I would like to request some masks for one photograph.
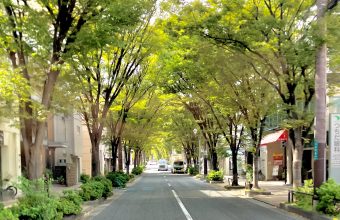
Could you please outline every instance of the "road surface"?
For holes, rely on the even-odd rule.
[[[231,196],[228,192],[214,186],[193,178],[187,175],[176,174],[172,174],[168,172],[159,172],[155,171],[154,173],[150,172],[144,174],[138,182],[123,192],[114,200],[104,208],[98,210],[92,214],[91,219],[100,220],[249,220],[283,220],[304,219],[295,215],[251,199],[245,199]]]

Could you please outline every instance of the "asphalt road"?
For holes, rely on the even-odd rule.
[[[98,210],[91,218],[97,220],[249,220],[283,220],[304,219],[297,216],[265,204],[249,199],[245,199],[232,196],[227,192],[211,185],[186,175],[174,174],[163,172],[156,172],[154,173],[147,173],[135,184],[123,192],[114,200],[104,208]]]

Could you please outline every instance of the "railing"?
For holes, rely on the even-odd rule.
[[[314,201],[319,201],[319,197],[315,194],[306,193],[292,190],[288,190],[288,203],[293,203],[294,201],[294,194],[299,194],[309,196],[311,197],[311,202],[312,206],[314,205]],[[340,200],[339,199],[333,198],[333,201],[334,205],[340,204]]]
[[[288,203],[293,203],[294,201],[294,194],[299,194],[309,196],[311,197],[311,203],[313,207],[314,200],[318,200],[318,199],[317,195],[312,194],[308,193],[301,192],[292,190],[288,190]]]

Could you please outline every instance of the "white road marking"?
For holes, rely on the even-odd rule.
[[[193,220],[191,216],[180,199],[177,194],[173,189],[172,191],[177,201],[183,212],[186,217],[187,220]]]
[[[168,183],[168,186],[171,187],[171,185],[172,184]]]

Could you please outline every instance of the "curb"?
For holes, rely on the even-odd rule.
[[[259,195],[271,195],[273,194],[269,191],[254,191],[250,190],[249,192],[249,190],[245,190],[245,196],[252,197]]]
[[[279,205],[275,205],[269,202],[261,200],[261,199],[254,197],[250,197],[250,198],[259,202],[260,202],[264,203],[273,207],[280,208],[281,208]]]
[[[299,215],[309,219],[312,220],[332,220],[332,218],[325,215],[323,215],[313,211],[306,211],[297,207],[290,205],[282,203],[280,203],[279,208],[280,208],[289,212],[291,212]]]

